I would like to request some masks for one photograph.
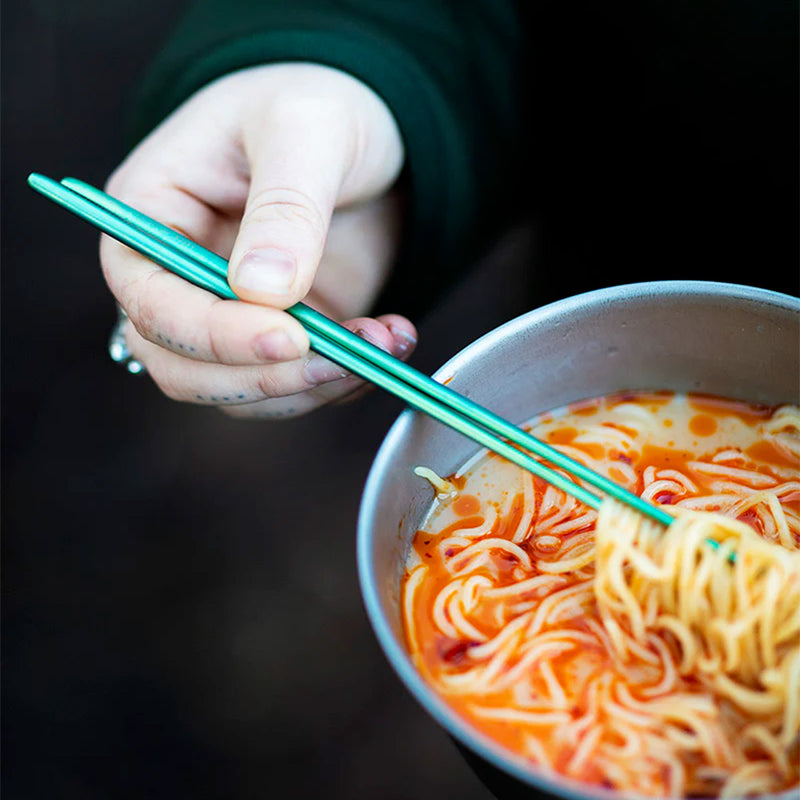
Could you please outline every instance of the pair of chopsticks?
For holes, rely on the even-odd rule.
[[[398,397],[410,406],[427,414],[595,509],[599,507],[601,498],[518,448],[535,454],[577,478],[664,525],[669,525],[673,518],[666,512],[534,437],[520,428],[411,367],[302,303],[298,303],[286,310],[306,328],[313,350],[353,373]],[[32,188],[101,230],[190,282],[222,298],[237,299],[227,282],[227,261],[173,230],[80,180],[67,177],[60,182],[34,173],[27,180]]]

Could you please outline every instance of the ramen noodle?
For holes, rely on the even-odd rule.
[[[484,453],[446,480],[422,469],[437,497],[414,539],[403,584],[403,616],[407,645],[420,672],[457,712],[485,734],[542,770],[627,793],[666,796],[738,797],[783,791],[800,784],[800,408],[768,408],[703,396],[662,393],[628,393],[585,402],[540,416],[529,427],[534,435],[676,516],[667,530],[613,501],[604,501],[598,513],[497,456]]]

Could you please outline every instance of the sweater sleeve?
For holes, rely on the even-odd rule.
[[[199,0],[192,5],[145,77],[130,132],[135,142],[199,88],[223,74],[260,64],[291,61],[320,63],[347,72],[371,87],[392,110],[405,144],[406,164],[402,179],[406,195],[406,216],[400,256],[392,284],[402,289],[424,277],[426,293],[440,291],[461,265],[474,259],[474,251],[492,234],[503,206],[507,210],[512,204],[498,203],[496,191],[509,182],[517,152],[519,55],[522,36],[512,3],[497,0],[295,0]],[[414,293],[403,291],[405,301]]]

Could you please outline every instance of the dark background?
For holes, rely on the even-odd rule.
[[[30,170],[58,178],[69,173],[100,186],[122,156],[124,106],[140,72],[183,2],[156,0],[129,2],[35,0],[3,3],[3,284],[3,789],[7,800],[34,798],[263,798],[281,786],[288,797],[486,799],[488,795],[446,736],[416,705],[383,658],[362,608],[355,565],[355,530],[360,493],[373,456],[401,406],[376,392],[356,403],[280,424],[235,422],[216,411],[177,404],[161,396],[146,377],[132,377],[108,359],[105,345],[115,312],[97,263],[95,231],[25,187]],[[426,323],[415,364],[430,371],[477,335],[523,310],[522,275],[507,272],[516,290],[508,293],[482,270],[450,297]],[[524,236],[512,240],[492,263],[523,263],[506,255],[525,246]]]
[[[488,800],[489,796],[448,739],[411,699],[383,658],[364,614],[355,570],[355,530],[360,491],[379,443],[401,407],[377,391],[357,402],[279,424],[233,422],[214,410],[179,405],[162,397],[145,377],[133,378],[106,358],[106,339],[116,314],[98,268],[95,231],[26,188],[26,174],[73,175],[100,186],[122,157],[124,109],[139,76],[182,6],[182,0],[6,0],[2,9],[2,287],[3,789],[7,798],[262,798],[279,787],[290,797]],[[787,79],[782,85],[744,67],[765,114],[753,116],[730,87],[737,83],[705,53],[703,25],[685,26],[696,47],[677,53],[686,64],[692,51],[706,67],[705,81],[655,94],[652,82],[594,33],[594,20],[570,46],[608,60],[606,73],[563,72],[562,79],[595,103],[589,113],[555,82],[538,95],[561,113],[538,139],[540,153],[559,147],[567,159],[538,163],[544,225],[513,232],[420,323],[421,345],[412,363],[429,372],[478,335],[542,300],[627,279],[691,277],[727,279],[798,292],[796,46],[774,69]],[[698,165],[723,156],[697,181],[668,141],[654,151],[647,136],[619,139],[606,111],[622,112],[638,96],[641,131],[659,129],[662,112],[675,135],[705,111]],[[765,53],[774,27],[796,41],[796,4],[763,3],[785,15],[758,14]],[[618,156],[633,153],[648,169],[620,173]],[[571,27],[572,4],[541,4]],[[623,75],[630,84],[605,104],[602,92]],[[675,193],[658,198],[645,193],[653,182]],[[628,197],[623,213],[611,203],[615,191]],[[531,262],[545,285],[532,293]],[[735,64],[738,39],[722,40]],[[541,41],[542,71],[547,69],[547,42]],[[676,54],[655,52],[659,65]],[[649,9],[678,8],[653,2]]]

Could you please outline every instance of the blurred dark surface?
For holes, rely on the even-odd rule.
[[[3,408],[3,790],[7,800],[34,798],[262,798],[281,786],[288,797],[485,799],[489,796],[449,739],[417,706],[394,675],[377,646],[363,610],[355,566],[355,528],[361,489],[374,454],[401,405],[375,392],[358,402],[281,424],[233,422],[218,412],[167,401],[145,378],[132,377],[109,361],[104,348],[115,310],[100,275],[95,231],[25,187],[30,170],[57,177],[70,173],[100,186],[121,158],[124,106],[141,70],[182,3],[153,0],[126,2],[34,0],[3,5]],[[474,337],[522,310],[524,292],[509,293],[483,275],[455,294],[431,323],[415,364],[431,370]]]
[[[26,188],[26,174],[73,175],[100,186],[122,157],[123,109],[138,76],[183,3],[175,1],[15,0],[3,4],[2,80],[3,524],[3,787],[6,799],[220,797],[235,800],[267,796],[277,786],[289,797],[487,800],[489,795],[448,739],[406,693],[379,650],[363,611],[355,567],[355,526],[361,487],[380,442],[401,406],[376,392],[355,403],[279,424],[235,422],[212,410],[174,404],[160,395],[146,378],[132,378],[106,358],[105,343],[115,313],[97,264],[95,231]],[[429,373],[471,339],[527,308],[529,236],[515,233],[421,324],[421,345],[413,363]],[[797,222],[781,222],[782,274],[768,278],[754,273],[754,283],[794,287]],[[601,274],[557,272],[565,295],[583,282],[606,283]]]

